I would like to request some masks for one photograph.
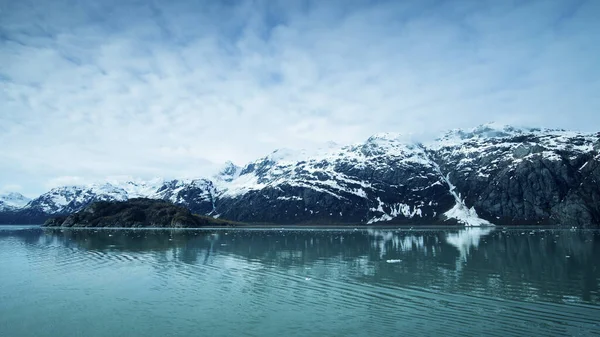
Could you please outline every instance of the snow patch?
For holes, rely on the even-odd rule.
[[[455,206],[444,214],[447,218],[451,218],[456,220],[460,223],[466,226],[470,226],[474,227],[479,226],[494,226],[493,224],[486,220],[479,217],[474,207],[468,208],[465,206],[463,202],[457,199]]]
[[[303,198],[298,196],[281,196],[276,199],[278,200],[294,200],[299,201],[303,200]]]
[[[374,212],[383,213],[380,215],[372,218],[368,220],[367,224],[372,224],[378,222],[383,222],[390,221],[402,215],[403,217],[408,218],[413,218],[416,216],[423,217],[422,210],[417,206],[411,206],[406,204],[400,203],[396,203],[389,205],[389,212],[385,212],[384,208],[385,204],[378,196],[377,200],[378,204],[377,208],[371,208],[370,211]]]
[[[468,208],[460,196],[456,191],[456,187],[450,182],[449,175],[443,176],[441,170],[437,164],[433,164],[436,168],[440,175],[449,187],[449,191],[455,199],[455,206],[448,211],[443,214],[448,219],[455,219],[460,223],[466,226],[494,226],[493,224],[486,220],[479,217],[474,207]]]

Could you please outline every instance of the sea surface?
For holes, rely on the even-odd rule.
[[[373,229],[321,230],[317,229],[191,230],[65,230],[28,227],[0,226],[0,336],[292,336],[600,336],[600,232],[591,230],[474,228],[445,230]]]

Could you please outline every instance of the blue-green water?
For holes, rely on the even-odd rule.
[[[501,229],[427,230],[214,230],[192,231],[124,230],[44,230],[40,228],[0,226],[0,336],[337,336],[446,336],[451,335],[524,336],[600,336],[600,232],[575,230],[505,230]]]

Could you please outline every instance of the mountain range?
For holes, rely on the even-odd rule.
[[[139,197],[168,200],[188,208],[194,213],[243,222],[281,224],[459,224],[470,226],[489,225],[543,225],[600,226],[600,133],[583,133],[556,129],[524,128],[486,124],[470,130],[452,130],[433,141],[423,142],[409,141],[402,135],[390,133],[377,134],[358,144],[343,146],[334,145],[317,151],[298,151],[279,149],[240,168],[229,161],[217,175],[195,179],[110,182],[81,186],[66,186],[55,188],[31,200],[15,193],[0,196],[0,223],[31,223],[50,216],[73,213],[96,201],[121,201]]]

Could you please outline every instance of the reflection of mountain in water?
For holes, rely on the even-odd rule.
[[[340,278],[360,282],[365,281],[403,286],[424,287],[453,292],[467,292],[490,297],[489,289],[508,298],[519,298],[525,294],[530,298],[559,302],[574,298],[599,304],[600,256],[600,233],[590,231],[536,230],[493,230],[478,227],[457,231],[420,230],[416,231],[386,230],[325,231],[317,230],[219,230],[215,231],[123,230],[0,230],[0,240],[18,240],[29,246],[68,248],[68,255],[63,250],[51,249],[45,254],[62,254],[58,258],[79,252],[80,263],[90,258],[101,258],[105,262],[125,266],[132,261],[153,267],[157,273],[166,277],[171,273],[192,270],[201,273],[202,268],[220,268],[235,274],[255,286],[259,286],[264,273],[276,272],[294,276],[298,279],[327,280]]]
[[[425,249],[424,238],[423,234],[419,235],[403,233],[405,235],[400,235],[400,232],[368,229],[367,231],[368,235],[372,237],[372,247],[378,249],[380,253],[380,258],[382,258],[386,255],[388,250],[405,252],[415,250],[419,251]]]
[[[461,260],[466,261],[468,255],[471,248],[477,248],[482,237],[489,234],[493,231],[493,227],[468,227],[457,232],[459,233],[448,233],[446,236],[446,242],[455,247],[460,251]]]

